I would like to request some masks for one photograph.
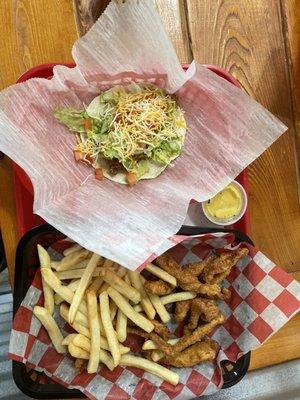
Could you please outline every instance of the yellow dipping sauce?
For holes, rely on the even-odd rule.
[[[205,207],[207,212],[213,217],[219,219],[230,219],[235,217],[241,212],[243,203],[242,202],[242,195],[238,187],[233,184],[229,184],[228,186],[212,198],[205,203]]]

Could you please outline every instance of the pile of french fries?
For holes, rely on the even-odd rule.
[[[69,353],[74,359],[77,370],[82,371],[87,362],[87,372],[92,374],[97,372],[102,362],[111,370],[119,365],[137,367],[153,374],[174,385],[178,383],[179,375],[149,359],[130,354],[130,349],[123,344],[127,337],[127,323],[132,323],[147,333],[154,331],[154,325],[151,321],[158,315],[163,323],[167,323],[171,319],[165,305],[174,302],[192,299],[197,295],[191,292],[185,291],[162,296],[147,293],[144,288],[145,278],[137,272],[130,271],[113,262],[74,244],[73,246],[65,250],[61,261],[52,261],[47,251],[40,244],[38,247],[44,296],[44,307],[35,306],[33,312],[47,331],[55,349],[59,353]],[[53,317],[54,306],[59,307],[60,315],[76,332],[64,337]],[[148,272],[176,287],[176,279],[165,271],[155,265],[149,264],[146,268]],[[163,355],[151,341],[147,341],[146,349],[157,349],[153,354],[157,362]]]

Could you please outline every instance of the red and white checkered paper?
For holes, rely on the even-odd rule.
[[[133,399],[140,400],[191,399],[197,396],[214,393],[222,387],[222,375],[219,361],[226,359],[234,362],[243,354],[258,347],[289,320],[300,308],[300,284],[266,257],[258,250],[246,243],[242,243],[238,246],[249,248],[249,255],[243,258],[232,270],[224,284],[231,290],[232,296],[227,302],[220,302],[220,307],[226,319],[225,324],[215,329],[211,336],[220,346],[216,362],[204,362],[192,368],[170,368],[180,374],[180,383],[176,386],[164,382],[159,378],[136,368],[118,366],[112,373],[104,366],[95,374],[90,375],[85,372],[81,374],[76,373],[73,360],[70,356],[58,354],[51,344],[47,333],[38,320],[33,316],[32,309],[36,304],[43,305],[40,271],[38,271],[33,282],[14,319],[9,352],[10,358],[24,363],[30,368],[44,372],[53,380],[66,387],[79,389],[91,399]],[[169,251],[176,261],[183,265],[203,259],[213,249],[218,252],[230,251],[234,248],[234,236],[230,234],[208,234],[195,237],[173,236],[174,246]],[[56,311],[55,318],[64,333],[71,333],[70,329]],[[52,247],[59,252],[71,243],[66,241],[57,243]]]

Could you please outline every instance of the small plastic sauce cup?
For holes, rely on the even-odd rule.
[[[231,225],[235,223],[242,218],[247,208],[248,200],[247,195],[244,188],[237,181],[233,181],[226,187],[212,198],[202,203],[202,208],[206,218],[210,220],[213,224],[224,226]],[[237,204],[235,210],[232,202],[235,195],[237,198],[236,202]],[[221,217],[227,213],[228,211],[229,215],[225,217]],[[213,207],[217,208],[212,212]],[[228,201],[228,204],[225,203]]]

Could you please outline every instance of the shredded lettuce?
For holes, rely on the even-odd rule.
[[[172,158],[179,155],[181,151],[181,143],[177,140],[178,141],[173,141],[171,142],[165,141],[161,143],[159,147],[155,148],[153,151],[152,157],[155,162],[166,165],[169,164],[171,158]]]
[[[54,112],[54,116],[63,124],[67,126],[71,131],[79,133],[85,133],[85,128],[83,124],[82,125],[82,121],[87,118],[87,114],[85,110],[78,110],[80,111],[70,108],[57,108]]]

